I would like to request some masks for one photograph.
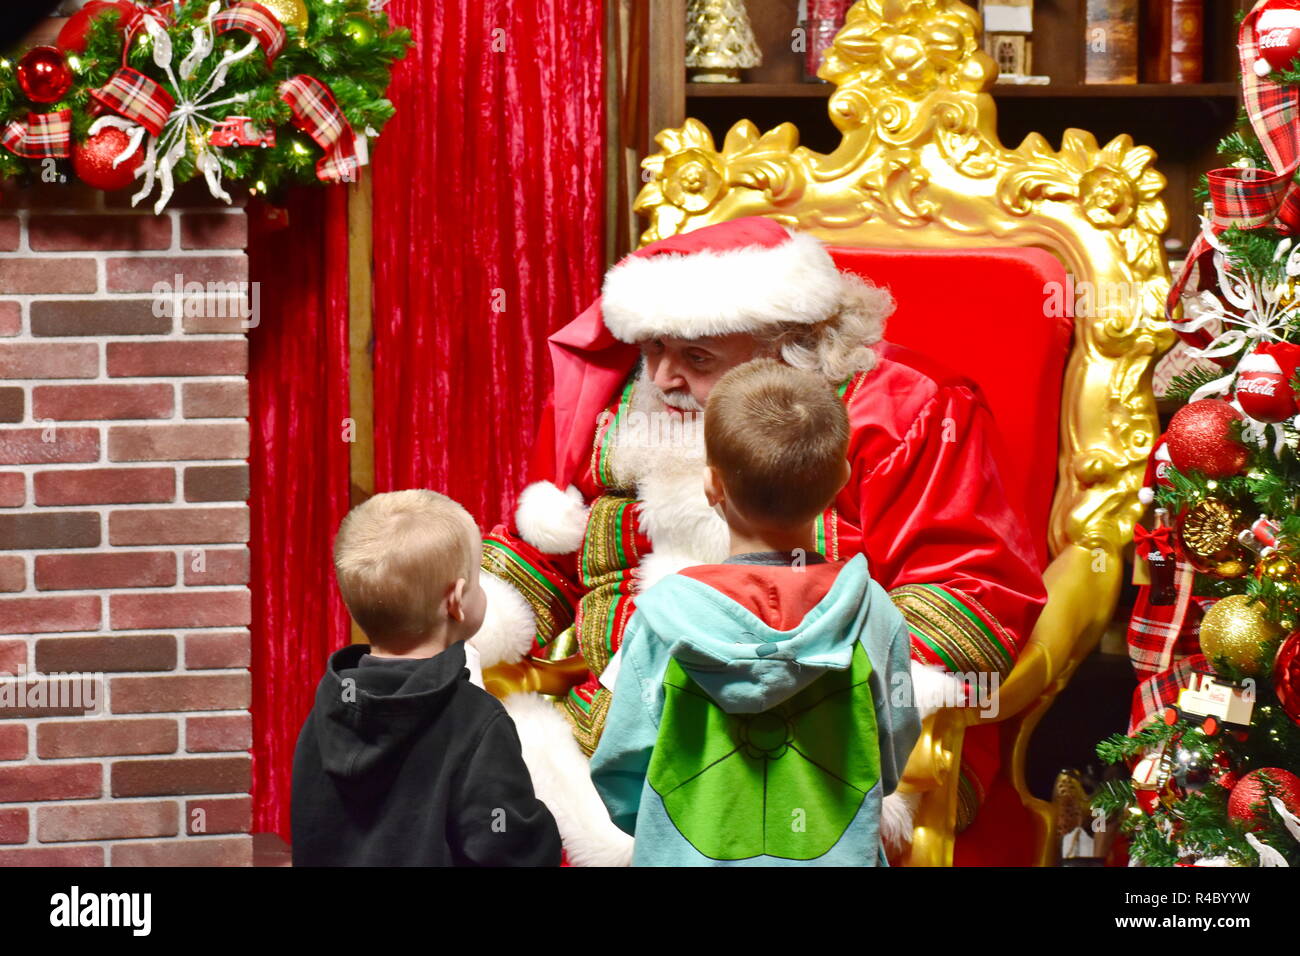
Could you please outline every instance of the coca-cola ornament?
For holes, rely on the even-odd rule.
[[[1231,422],[1244,420],[1242,414],[1228,402],[1218,399],[1203,399],[1189,404],[1178,410],[1171,419],[1165,435],[1172,464],[1182,473],[1195,468],[1209,478],[1223,478],[1240,473],[1248,461],[1248,449],[1231,435]]]
[[[1280,422],[1294,417],[1299,410],[1290,382],[1300,361],[1300,345],[1284,343],[1261,343],[1238,364],[1235,397],[1243,412],[1251,418],[1262,423]]]
[[[1166,435],[1162,433],[1156,441],[1147,463],[1143,484],[1138,493],[1139,500],[1144,505],[1152,504],[1156,489],[1173,485],[1166,473],[1171,462]]]
[[[1285,70],[1300,52],[1300,0],[1264,0],[1254,24],[1254,35],[1260,58],[1253,65],[1257,75],[1263,77],[1273,70]]]

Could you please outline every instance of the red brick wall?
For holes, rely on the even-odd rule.
[[[45,705],[0,706],[0,865],[250,864],[251,860],[249,671],[247,346],[241,313],[214,300],[181,316],[152,293],[156,282],[243,282],[247,278],[245,213],[212,203],[186,186],[162,216],[129,208],[129,195],[108,197],[74,184],[7,192],[0,204],[0,672],[85,673],[101,692],[98,713]],[[18,703],[12,680],[8,704]]]

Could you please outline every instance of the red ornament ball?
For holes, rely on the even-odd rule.
[[[1270,69],[1281,70],[1287,68],[1300,51],[1300,5],[1292,0],[1268,0],[1255,20],[1254,29],[1255,40],[1261,60],[1255,63],[1254,68],[1258,76],[1266,75]]]
[[[1240,407],[1250,418],[1263,423],[1279,422],[1294,417],[1298,411],[1295,396],[1290,386],[1290,380],[1300,362],[1300,345],[1289,343],[1262,343],[1238,364],[1235,397]]]
[[[111,11],[116,11],[120,14],[116,26],[118,33],[124,33],[126,29],[139,15],[139,9],[127,0],[91,0],[79,10],[71,15],[56,39],[56,44],[60,50],[79,53],[85,51],[88,40],[88,33],[95,19]]]
[[[36,103],[52,103],[58,101],[70,90],[73,80],[72,72],[62,52],[54,46],[37,46],[27,51],[18,62],[16,74],[20,87],[30,100]]]
[[[1295,632],[1287,637],[1279,649],[1273,670],[1274,689],[1284,711],[1295,723],[1300,724],[1300,632]]]
[[[1248,459],[1248,448],[1232,438],[1229,428],[1232,421],[1243,421],[1243,416],[1228,402],[1217,399],[1204,399],[1186,405],[1174,414],[1166,432],[1166,440],[1172,464],[1182,473],[1194,468],[1210,478],[1222,478],[1237,474],[1244,468]]]
[[[144,159],[144,145],[140,145],[132,155],[114,168],[114,160],[128,147],[129,137],[123,130],[112,127],[107,127],[74,147],[72,160],[74,172],[82,181],[95,188],[107,191],[119,190],[132,184],[135,172]]]
[[[1278,797],[1289,812],[1300,815],[1300,778],[1286,770],[1278,768],[1261,768],[1245,775],[1232,789],[1228,802],[1228,813],[1230,818],[1246,824],[1258,824],[1267,817],[1269,789],[1261,775],[1267,775],[1272,781],[1271,795]]]

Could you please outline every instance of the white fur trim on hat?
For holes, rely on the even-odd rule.
[[[550,554],[568,554],[581,548],[588,521],[588,509],[584,504],[581,492],[574,485],[563,491],[550,481],[539,481],[525,488],[519,499],[515,517],[517,527],[522,538],[542,552]]]
[[[753,245],[720,252],[706,249],[689,254],[669,253],[647,256],[630,256],[609,271],[603,285],[602,310],[606,326],[616,338],[629,343],[664,335],[690,339],[750,331],[775,323],[813,324],[828,319],[842,302],[841,275],[822,243],[810,234],[791,233],[788,241],[769,247]]]
[[[484,621],[478,632],[469,642],[478,651],[481,668],[488,668],[503,662],[512,663],[522,658],[532,647],[536,630],[535,617],[531,607],[522,595],[509,583],[487,572],[480,572],[480,582],[487,596],[487,605]]]
[[[537,797],[548,807],[554,817],[570,864],[577,866],[627,866],[631,862],[633,839],[614,824],[592,782],[587,759],[582,755],[568,722],[555,706],[536,694],[514,694],[504,699],[503,705],[515,724],[520,740],[523,757],[529,771]]]

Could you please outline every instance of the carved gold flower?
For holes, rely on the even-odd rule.
[[[1062,157],[1079,172],[1078,196],[1086,217],[1096,226],[1125,228],[1136,222],[1145,232],[1162,233],[1167,221],[1164,205],[1158,198],[1166,180],[1153,166],[1157,154],[1147,146],[1134,146],[1129,136],[1118,136],[1099,151],[1079,137],[1070,135],[1070,130],[1063,140]]]
[[[837,36],[818,73],[821,78],[841,85],[851,73],[856,82],[868,87],[885,86],[913,95],[933,89],[944,79],[954,88],[981,90],[997,74],[993,62],[977,48],[978,14],[955,0],[865,0],[852,6],[846,18],[846,25]]]
[[[661,131],[655,138],[661,150],[641,162],[647,181],[634,202],[634,211],[651,217],[651,228],[641,237],[644,243],[678,233],[688,218],[707,212],[724,200],[734,186],[757,190],[778,205],[797,201],[805,184],[803,151],[798,146],[797,129],[788,122],[760,135],[755,125],[746,120],[731,127],[719,152],[707,127],[698,120],[688,118],[683,127]]]
[[[699,148],[688,148],[666,158],[663,164],[660,187],[666,200],[690,213],[703,212],[712,206],[724,189],[724,173],[715,153],[711,154]]]
[[[1136,146],[1128,135],[1117,136],[1100,149],[1093,135],[1077,129],[1067,129],[1059,153],[1052,150],[1041,134],[1030,134],[1016,151],[1028,160],[1006,178],[1001,189],[1002,200],[1015,212],[1021,214],[1028,212],[1034,199],[1077,199],[1087,220],[1099,228],[1135,229],[1149,236],[1158,236],[1167,226],[1167,211],[1159,195],[1165,184],[1165,177],[1154,168],[1155,152],[1147,146]]]

